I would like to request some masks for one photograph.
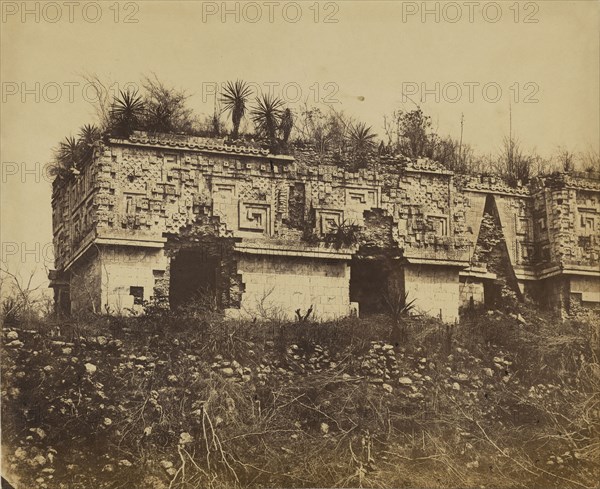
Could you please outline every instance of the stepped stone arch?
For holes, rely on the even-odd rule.
[[[233,238],[217,217],[202,217],[192,224],[182,227],[177,234],[166,233],[165,254],[168,258],[166,271],[155,290],[155,294],[161,296],[164,303],[168,303],[171,308],[178,308],[192,301],[198,300],[202,294],[212,295],[219,309],[234,308],[240,305],[243,285],[238,270],[236,255],[234,249],[235,244],[239,239]]]
[[[521,301],[522,296],[515,273],[509,250],[509,243],[507,239],[507,225],[503,221],[495,194],[487,194],[481,222],[472,261],[485,263],[488,271],[495,275],[496,279],[484,281],[484,291],[485,303],[489,306],[496,304],[501,298],[503,288],[507,288],[515,293]]]

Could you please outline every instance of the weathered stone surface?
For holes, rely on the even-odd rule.
[[[94,374],[97,370],[97,369],[96,365],[90,363],[86,363],[84,366],[87,373],[90,375]]]
[[[220,371],[223,375],[227,377],[231,377],[235,375],[235,374],[234,370],[230,367],[224,367],[220,369]]]
[[[312,153],[294,149],[294,157],[270,154],[259,147],[229,147],[220,140],[135,133],[127,140],[105,140],[91,162],[82,168],[78,176],[54,183],[52,200],[56,270],[51,272],[51,284],[60,307],[118,314],[142,310],[144,301],[155,300],[167,305],[186,292],[168,293],[186,271],[176,262],[186,252],[195,253],[204,268],[194,276],[214,276],[215,301],[231,316],[303,318],[327,319],[347,315],[361,307],[350,302],[350,259],[359,249],[382,250],[387,256],[403,255],[406,261],[385,280],[407,291],[417,310],[451,323],[457,322],[459,304],[468,307],[484,303],[484,282],[510,275],[514,294],[531,294],[562,311],[600,305],[598,278],[600,243],[595,237],[600,211],[600,182],[584,175],[557,175],[536,180],[532,185],[511,187],[496,178],[455,175],[434,162],[396,157],[379,158],[376,167],[349,172],[325,163],[330,159]],[[494,229],[501,229],[502,267],[496,267],[494,251],[485,250]],[[356,233],[332,232],[350,224],[356,225]],[[544,272],[564,270],[540,282]]]

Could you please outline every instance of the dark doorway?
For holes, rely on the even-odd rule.
[[[64,317],[69,316],[71,312],[71,308],[70,291],[68,286],[60,285],[54,287],[55,311],[59,317]]]
[[[351,265],[350,292],[350,301],[359,303],[359,309],[361,316],[365,315],[381,313],[386,311],[384,299],[385,294],[387,290],[388,278],[390,273],[390,269],[388,264],[385,260],[353,258]]]
[[[207,253],[200,249],[193,249],[191,250],[180,250],[171,262],[169,292],[169,299],[171,308],[175,309],[187,304],[204,294],[214,294],[216,290],[218,267],[218,262],[216,258],[207,256]]]
[[[483,284],[484,286],[484,304],[487,309],[494,309],[500,306],[502,301],[502,282],[498,280],[484,280]]]

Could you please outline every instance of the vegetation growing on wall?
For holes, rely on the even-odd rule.
[[[100,130],[95,125],[86,125],[81,128],[77,137],[68,136],[61,142],[55,152],[54,161],[50,168],[50,173],[60,180],[66,179],[70,176],[79,174],[82,167],[93,159],[94,148],[97,146],[101,136]]]
[[[104,86],[97,77],[85,78],[97,91],[96,111],[98,116],[97,128],[91,143],[98,141],[102,136],[129,137],[134,130],[143,130],[152,133],[171,133],[213,137],[225,136],[232,145],[242,138],[246,143],[260,144],[276,153],[292,153],[294,147],[313,147],[318,154],[331,153],[336,163],[352,171],[369,166],[382,157],[400,155],[410,158],[429,158],[439,162],[448,169],[460,173],[485,173],[498,175],[512,185],[524,184],[533,176],[555,170],[572,171],[577,167],[594,172],[600,164],[598,152],[590,151],[575,154],[564,148],[558,148],[554,156],[545,160],[532,151],[526,151],[518,138],[511,133],[496,154],[476,155],[473,148],[465,141],[442,135],[433,126],[431,118],[418,107],[412,110],[395,110],[383,118],[384,137],[379,138],[371,127],[331,106],[323,107],[306,105],[297,108],[287,107],[281,99],[271,94],[255,93],[249,84],[242,80],[228,81],[225,85],[219,99],[215,98],[215,108],[212,116],[197,116],[189,103],[189,95],[185,90],[169,87],[152,74],[143,78],[139,90],[130,89],[121,91],[111,100],[107,98]],[[53,173],[61,178],[69,178],[90,156],[81,156],[80,138],[66,137],[55,152]],[[247,117],[252,123],[252,129],[243,133],[239,130]],[[228,134],[222,115],[229,115],[231,128]],[[461,135],[464,120],[461,116]]]
[[[503,231],[498,219],[496,207],[489,198],[486,203],[485,212],[482,219],[478,238],[472,260],[476,263],[484,263],[489,271],[495,273],[497,278],[492,286],[485,291],[490,303],[501,303],[508,308],[513,307],[515,300],[521,296],[510,260]]]

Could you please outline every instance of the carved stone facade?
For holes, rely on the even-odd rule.
[[[221,141],[189,137],[135,133],[127,140],[108,139],[99,147],[93,161],[68,181],[55,182],[52,203],[56,269],[49,277],[61,310],[119,313],[141,309],[144,301],[159,300],[172,306],[199,299],[197,293],[212,293],[219,307],[232,317],[293,316],[298,308],[303,314],[311,307],[315,318],[327,319],[359,312],[362,298],[390,293],[391,284],[415,300],[417,310],[455,323],[460,306],[485,301],[484,288],[498,279],[495,273],[474,259],[484,210],[492,207],[503,233],[506,256],[520,293],[546,298],[564,311],[574,301],[585,307],[599,306],[600,227],[600,181],[561,174],[543,179],[528,187],[510,188],[497,179],[457,176],[431,161],[382,156],[368,168],[351,173],[331,164],[319,164],[311,151],[296,148],[294,156],[274,155],[263,149],[247,146],[227,146]],[[368,282],[350,278],[382,270],[377,291],[358,290]]]

